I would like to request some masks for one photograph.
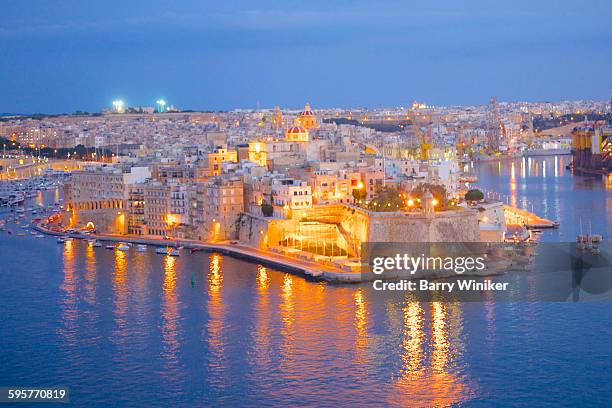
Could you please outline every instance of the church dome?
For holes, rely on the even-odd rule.
[[[305,116],[309,117],[314,116],[314,115],[313,111],[312,111],[309,103],[307,103],[304,108],[304,112],[303,110],[300,114],[300,116],[305,117]]]
[[[294,134],[305,133],[306,131],[306,130],[303,126],[299,125],[294,125],[294,126],[288,129],[286,133]]]
[[[308,141],[309,137],[309,133],[307,129],[301,124],[299,119],[297,117],[294,121],[294,125],[285,131],[285,136],[286,140],[293,141]]]

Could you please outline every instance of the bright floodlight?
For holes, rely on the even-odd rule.
[[[166,104],[165,100],[159,99],[161,100],[157,100],[156,103],[161,106],[165,106]]]
[[[113,106],[116,108],[122,108],[124,106],[124,102],[121,100],[116,100],[112,102]]]

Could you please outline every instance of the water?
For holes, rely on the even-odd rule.
[[[15,237],[0,233],[1,278],[0,385],[69,385],[72,404],[79,406],[154,406],[365,405],[417,406],[480,405],[540,406],[545,405],[607,405],[612,398],[612,376],[609,367],[612,344],[612,313],[608,302],[572,303],[527,302],[523,303],[421,303],[372,295],[367,285],[346,286],[307,282],[303,279],[216,254],[183,254],[180,258],[163,257],[153,253],[122,252],[90,247],[81,240],[59,246],[52,238]],[[516,181],[516,200],[534,200],[542,190],[547,192],[538,201],[561,221],[562,229],[550,232],[547,239],[558,240],[573,233],[571,223],[563,221],[581,208],[607,221],[596,224],[609,235],[609,193],[604,184],[575,179],[564,173],[563,177],[536,177]],[[495,162],[477,168],[482,186],[497,187],[509,194],[513,189],[503,161],[500,178]],[[592,197],[604,197],[604,206]]]
[[[543,242],[573,242],[580,231],[580,222],[584,234],[589,233],[589,222],[592,226],[592,232],[612,239],[612,178],[574,176],[565,167],[570,161],[570,156],[566,155],[551,156],[483,162],[474,169],[479,180],[477,186],[486,191],[502,193],[501,198],[504,202],[534,212],[540,216],[560,222],[560,229],[544,231],[542,238]]]

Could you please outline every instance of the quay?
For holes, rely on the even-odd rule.
[[[331,266],[319,264],[311,261],[293,258],[268,251],[263,251],[256,248],[238,243],[234,244],[229,241],[214,243],[206,243],[194,240],[149,238],[126,235],[98,234],[87,235],[78,233],[67,233],[52,231],[36,223],[32,228],[41,233],[54,236],[69,236],[77,239],[94,238],[100,241],[111,242],[129,242],[135,244],[144,244],[154,246],[181,246],[187,249],[195,249],[207,252],[216,252],[249,262],[258,263],[270,268],[304,277],[309,280],[333,282],[357,283],[362,281],[362,276],[359,272],[343,270]]]
[[[504,205],[504,211],[506,220],[508,225],[521,225],[528,229],[541,229],[558,228],[560,223],[546,219],[528,211],[515,207],[507,205]]]

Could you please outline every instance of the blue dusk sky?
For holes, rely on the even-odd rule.
[[[98,1],[2,0],[0,12],[0,112],[73,112],[77,110],[98,111],[119,97],[132,106],[152,106],[159,97],[184,109],[213,110],[279,106],[296,109],[309,100],[314,107],[370,107],[407,105],[414,100],[436,105],[483,104],[494,94],[501,101],[538,101],[572,99],[609,99],[612,85],[612,0],[496,0],[364,1],[358,0],[264,1],[188,1],[148,0]]]

